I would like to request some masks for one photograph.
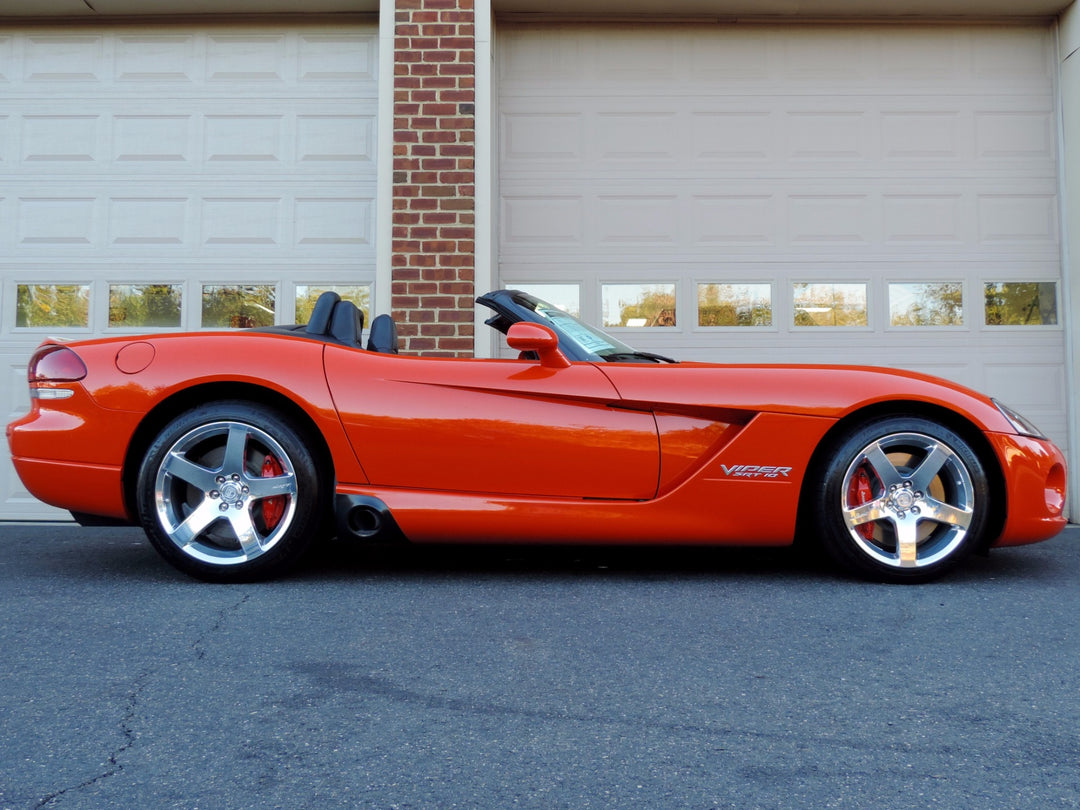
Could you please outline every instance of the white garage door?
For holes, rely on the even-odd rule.
[[[333,286],[362,303],[370,296],[374,275],[376,28],[372,25],[320,27],[242,26],[0,29],[0,411],[10,419],[28,409],[24,370],[30,353],[46,334],[70,337],[296,322],[318,290]],[[61,517],[23,492],[6,456],[0,463],[0,519]]]
[[[672,26],[503,25],[498,30],[499,186],[499,282],[548,294],[638,346],[684,358],[728,362],[811,362],[877,364],[928,371],[975,387],[1013,403],[1062,444],[1067,437],[1053,45],[1047,28],[1014,26]]]

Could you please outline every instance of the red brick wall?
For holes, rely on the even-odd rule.
[[[475,204],[475,69],[475,35],[473,0],[396,0],[394,71],[392,306],[402,352],[439,356],[471,356],[473,348]]]

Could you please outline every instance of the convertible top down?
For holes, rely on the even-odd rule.
[[[398,354],[395,324],[386,314],[373,319],[365,345],[361,311],[331,291],[320,297],[308,324],[224,332],[179,333],[43,343],[28,365],[31,411],[6,428],[16,470],[30,493],[86,522],[139,523],[163,558],[193,576],[218,582],[263,578],[284,573],[323,534],[417,542],[785,545],[798,538],[819,544],[842,568],[878,580],[920,582],[944,574],[972,552],[1048,539],[1065,527],[1066,468],[1062,453],[1031,424],[1002,404],[950,382],[914,373],[870,367],[716,365],[678,362],[632,348],[525,292],[502,290],[478,298],[518,359],[429,358]]]

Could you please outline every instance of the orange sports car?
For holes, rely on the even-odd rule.
[[[222,582],[263,578],[286,572],[321,534],[409,542],[783,545],[798,539],[817,544],[848,571],[879,580],[919,582],[944,574],[972,552],[1045,540],[1065,526],[1066,465],[1062,453],[1024,418],[1000,403],[950,382],[913,373],[869,367],[719,365],[677,362],[632,348],[527,293],[502,290],[478,298],[518,359],[452,359],[398,355],[395,324],[385,314],[374,319],[363,345],[363,317],[356,307],[330,291],[320,298],[307,325],[43,343],[28,366],[32,410],[6,428],[15,467],[30,493],[87,523],[139,523],[164,559],[194,577]]]

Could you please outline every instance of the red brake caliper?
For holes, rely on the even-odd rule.
[[[261,504],[263,522],[268,530],[274,529],[280,521],[285,511],[286,496],[274,496],[263,500]],[[283,473],[283,469],[276,457],[271,454],[267,454],[264,459],[261,472],[262,477],[274,477],[279,476]]]
[[[848,504],[853,507],[862,505],[874,499],[870,478],[866,470],[860,467],[850,481],[848,496]],[[874,532],[874,522],[869,522],[854,528],[865,540],[872,540]]]

